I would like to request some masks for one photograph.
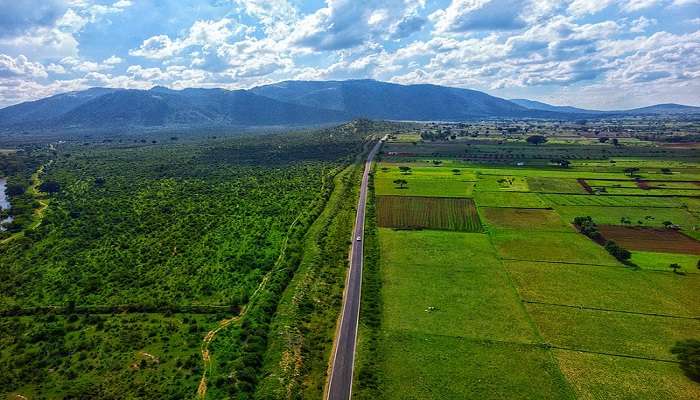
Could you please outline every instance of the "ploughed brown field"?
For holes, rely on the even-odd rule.
[[[613,225],[600,225],[598,229],[606,240],[612,240],[627,249],[633,250],[659,252],[682,253],[700,255],[700,242],[678,231],[671,229],[639,227],[632,227]]]

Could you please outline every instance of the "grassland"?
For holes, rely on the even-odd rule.
[[[572,232],[520,231],[496,231],[492,236],[495,246],[502,258],[514,260],[558,262],[569,263],[587,263],[601,265],[620,265],[618,261],[608,254],[601,246],[580,234]]]
[[[653,271],[635,270],[630,268],[589,265],[516,261],[506,261],[505,265],[517,287],[521,298],[525,301],[533,301],[542,303],[595,308],[637,313],[660,314],[687,317],[700,315],[700,306],[697,302],[697,295],[692,295],[700,290],[700,279],[695,276],[681,276],[674,274],[669,270],[663,273]]]
[[[560,374],[547,349],[536,345],[537,336],[486,234],[431,231],[396,231],[384,228],[379,230],[381,254],[382,321],[376,358],[382,375],[379,393],[382,399],[418,399],[431,398],[460,399],[474,396],[487,399],[508,398],[572,398],[572,393]],[[507,376],[495,373],[504,368],[513,368],[519,372]],[[359,391],[358,398],[374,398],[366,392]]]
[[[481,225],[475,205],[471,199],[459,198],[425,197],[390,196],[379,196],[377,200],[378,216],[378,224],[382,227],[409,229],[420,229],[425,228],[443,230],[450,230],[472,232],[481,232]]]
[[[648,400],[667,399],[694,399],[700,396],[700,385],[687,378],[676,364],[649,360],[628,358],[589,353],[580,353],[558,350],[554,352],[562,371],[575,390],[578,399],[587,400],[610,398]]]
[[[556,211],[545,209],[513,208],[496,208],[482,207],[481,212],[486,222],[491,228],[498,229],[535,229],[545,231],[573,232],[571,225],[564,222]]]
[[[377,195],[431,196],[442,197],[471,197],[476,179],[475,174],[470,171],[455,172],[450,169],[437,167],[415,166],[400,164],[381,163],[375,171],[375,185]],[[410,166],[411,170],[405,173],[399,170],[399,166]],[[403,180],[407,182],[404,186],[394,183],[397,180]]]
[[[508,192],[485,192],[479,191],[475,193],[475,200],[478,206],[483,207],[502,207],[525,208],[547,208],[547,206],[536,193]]]
[[[681,227],[687,231],[693,231],[695,227],[700,228],[700,220],[693,214],[682,208],[658,208],[644,207],[640,206],[626,207],[594,206],[565,206],[555,205],[554,209],[565,221],[570,222],[577,216],[591,216],[596,222],[600,224],[612,225],[621,224],[623,220],[627,220],[632,225],[654,227],[663,227],[663,223],[668,221]]]
[[[651,252],[633,251],[631,261],[640,268],[650,270],[669,271],[669,265],[676,263],[677,264],[681,265],[681,271],[685,273],[700,273],[700,269],[697,267],[700,262],[700,255],[679,254]]]
[[[390,331],[396,330],[441,335],[470,337],[475,339],[528,342],[534,340],[534,334],[525,317],[487,235],[475,233],[463,233],[428,231],[411,232],[380,229],[379,234],[382,251],[382,263],[384,302],[383,328]]]

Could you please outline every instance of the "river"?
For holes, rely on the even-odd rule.
[[[5,192],[6,186],[6,181],[4,178],[0,178],[0,210],[9,209],[10,205],[9,201],[6,196]],[[8,217],[8,218],[0,220],[0,224],[4,223],[5,222],[10,222],[12,221],[12,217]],[[4,230],[1,226],[0,230]]]

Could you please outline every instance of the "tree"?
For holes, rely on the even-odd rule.
[[[618,146],[619,144],[619,140],[617,138],[613,138],[612,140],[612,144],[615,146]]]
[[[600,143],[605,143],[610,139],[607,137],[601,137],[598,139]]]
[[[694,380],[700,382],[700,340],[692,339],[677,342],[671,349],[671,353],[675,355],[680,362],[680,367],[689,378]]]
[[[676,263],[671,263],[669,267],[673,270],[674,273],[679,273],[677,272],[680,268],[681,270],[681,266],[680,265]]]
[[[462,172],[458,169],[452,169],[452,172],[456,175],[458,175]]]
[[[104,177],[96,177],[94,182],[96,187],[102,187],[105,185],[106,181]]]
[[[39,186],[39,190],[46,193],[56,193],[61,190],[60,189],[60,184],[54,181],[46,181]]]
[[[16,184],[8,184],[5,190],[5,194],[9,197],[18,196],[24,194],[25,190],[25,189],[22,185]]]
[[[624,171],[627,174],[631,177],[636,173],[640,171],[641,170],[637,167],[628,167],[630,168],[625,168]]]
[[[670,168],[661,168],[661,172],[664,174],[672,174],[672,172]]]
[[[402,189],[405,188],[408,182],[406,180],[402,179],[397,179],[392,182],[397,185]]]
[[[561,167],[566,168],[570,167],[571,163],[569,160],[563,159],[555,159],[551,160],[551,163],[559,165]]]
[[[443,163],[442,162],[441,160],[433,160],[432,162],[434,166],[438,166]]]
[[[608,252],[616,258],[621,261],[625,261],[631,259],[631,253],[627,250],[618,245],[613,241],[607,241],[604,247]]]
[[[547,138],[545,136],[541,135],[534,135],[530,136],[526,139],[527,143],[537,145],[542,144],[547,142]]]
[[[411,170],[411,167],[405,166],[399,166],[399,170],[400,170],[402,174],[409,174]]]
[[[663,223],[664,227],[668,229],[677,229],[677,227],[673,222],[669,221],[663,221]]]

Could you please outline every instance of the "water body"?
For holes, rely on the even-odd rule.
[[[6,186],[6,181],[4,178],[0,178],[0,210],[9,209],[10,205],[9,201],[6,196],[5,192]],[[8,218],[0,220],[0,224],[4,223],[5,222],[10,222],[12,221],[12,217],[8,217]],[[1,226],[0,230],[4,230]]]

